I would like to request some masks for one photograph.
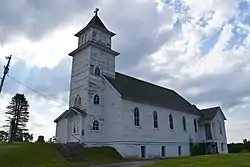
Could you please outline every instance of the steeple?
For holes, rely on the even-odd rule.
[[[78,37],[82,34],[88,29],[91,27],[93,27],[101,30],[104,31],[112,36],[113,36],[116,34],[108,30],[104,24],[99,17],[98,14],[99,9],[97,7],[96,10],[94,12],[95,14],[86,26],[81,30],[77,33],[76,32],[75,36]]]

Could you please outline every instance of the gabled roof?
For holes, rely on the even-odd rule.
[[[86,115],[85,111],[82,110],[76,107],[70,107],[69,109],[62,113],[59,117],[54,120],[54,122],[57,122],[61,119],[65,117],[70,113],[73,112],[77,112],[75,113]]]
[[[144,102],[175,110],[189,113],[199,115],[201,114],[199,110],[193,105],[191,104],[177,93],[173,90],[158,86],[129,76],[116,72],[115,75],[115,80],[114,78],[110,78],[106,76],[105,77],[112,86],[121,94],[122,98],[128,99],[133,101]]]
[[[87,27],[85,27],[77,33],[76,32],[75,36],[79,37],[81,34],[85,32],[85,30],[91,27],[95,27],[104,31],[112,35],[113,37],[115,34],[109,31],[98,16],[99,15],[94,15],[92,19],[90,21],[86,26]]]
[[[218,112],[221,112],[224,118],[225,121],[226,119],[226,118],[222,111],[220,107],[211,107],[213,108],[208,108],[200,110],[202,113],[202,118],[201,116],[200,121],[211,121],[213,118],[214,120],[214,118]]]
[[[87,27],[92,26],[94,25],[99,27],[100,28],[105,29],[103,30],[108,30],[101,20],[98,16],[99,15],[95,15],[90,21],[87,25]]]

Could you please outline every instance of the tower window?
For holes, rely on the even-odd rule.
[[[96,37],[97,35],[96,31],[93,31],[93,37]]]
[[[98,131],[99,129],[99,123],[96,119],[93,123],[93,129],[94,131]]]
[[[75,107],[79,107],[81,104],[81,97],[78,95],[77,95],[74,101],[74,105]]]
[[[99,95],[96,94],[94,97],[94,104],[100,104],[100,99]]]
[[[139,126],[139,109],[136,107],[134,110],[134,124],[135,126]]]
[[[82,97],[78,96],[77,104],[80,105],[81,105],[81,98]]]
[[[100,69],[97,65],[94,71],[94,75],[99,76],[100,76],[100,72],[101,74]]]

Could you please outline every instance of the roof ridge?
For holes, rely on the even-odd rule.
[[[212,107],[201,109],[201,111],[214,109],[218,108],[219,110],[220,106],[214,106],[216,107]]]
[[[154,84],[148,81],[142,80],[144,79],[139,79],[125,74],[118,72],[114,72],[120,74],[126,77],[134,79],[138,81],[143,82],[148,84],[153,85],[160,88],[165,89],[172,91],[176,93],[173,89],[171,89],[155,84]]]

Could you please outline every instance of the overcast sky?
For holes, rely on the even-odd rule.
[[[67,55],[77,47],[77,38],[73,35],[84,27],[91,18],[96,7],[100,8],[99,15],[107,28],[117,34],[113,39],[112,44],[113,49],[121,53],[116,60],[116,70],[123,73],[173,89],[200,108],[220,105],[227,118],[226,125],[229,142],[241,141],[244,137],[250,139],[250,0],[168,0],[164,1],[156,0],[107,0],[70,0],[42,0],[0,0],[0,67],[7,63],[4,57],[13,54],[13,58],[9,75],[33,89],[38,93],[31,90],[7,77],[0,99],[0,129],[5,119],[4,114],[5,108],[13,95],[18,92],[25,93],[30,105],[30,115],[29,130],[36,135],[44,135],[46,139],[55,135],[55,125],[53,121],[58,115],[67,109],[68,103],[71,63],[71,58]],[[4,70],[0,68],[1,76]]]

